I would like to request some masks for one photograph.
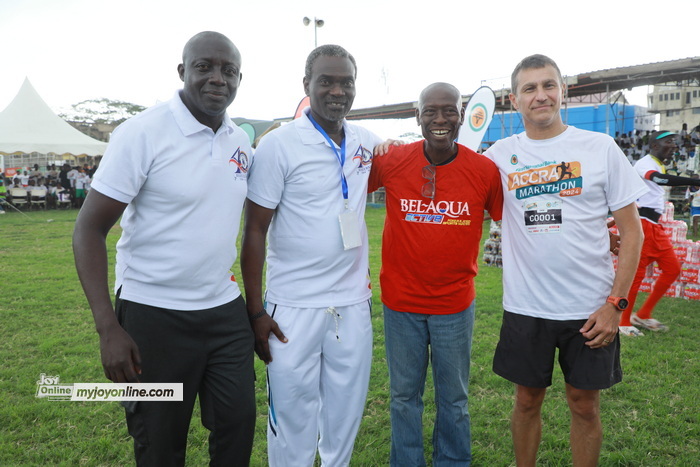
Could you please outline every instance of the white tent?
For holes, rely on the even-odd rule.
[[[95,156],[104,154],[107,143],[97,140],[86,135],[74,128],[54,113],[39,95],[26,77],[24,82],[15,98],[0,114],[0,154],[28,154],[33,153],[82,156],[83,155]]]

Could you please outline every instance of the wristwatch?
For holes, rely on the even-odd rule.
[[[613,304],[618,311],[623,311],[628,308],[629,303],[627,298],[623,297],[615,297],[609,296],[605,302]]]

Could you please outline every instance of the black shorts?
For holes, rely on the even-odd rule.
[[[588,340],[579,332],[586,320],[557,321],[521,315],[505,311],[499,340],[494,357],[493,372],[521,386],[545,388],[552,384],[555,350],[559,349],[559,363],[566,382],[575,388],[586,390],[596,390],[609,388],[622,380],[622,370],[620,364],[620,340],[618,335],[608,346],[596,349],[592,349],[584,344]]]

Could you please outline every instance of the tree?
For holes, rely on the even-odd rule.
[[[86,100],[73,105],[69,112],[59,114],[60,117],[68,121],[84,123],[91,123],[95,124],[100,123],[110,124],[115,126],[121,123],[127,119],[143,111],[147,107],[123,101],[113,100],[105,98]]]

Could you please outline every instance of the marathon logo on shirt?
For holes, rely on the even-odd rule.
[[[469,207],[467,202],[457,201],[434,201],[426,202],[422,200],[400,199],[401,211],[406,213],[404,220],[410,222],[450,225],[469,225],[472,221],[458,218],[470,215]]]
[[[357,163],[357,173],[361,174],[369,172],[371,168],[373,156],[373,152],[367,149],[360,145],[357,150],[352,157],[352,161]]]
[[[229,164],[233,163],[237,168],[235,174],[247,174],[249,167],[249,159],[246,153],[242,151],[240,147],[238,147],[229,160]]]
[[[539,165],[521,168],[517,171],[508,175],[508,191],[515,191],[516,199],[524,199],[544,194],[558,194],[562,197],[581,195],[582,191],[583,180],[581,174],[581,164],[575,161],[558,163],[554,161],[549,161]]]

